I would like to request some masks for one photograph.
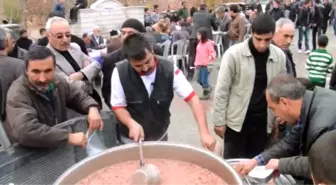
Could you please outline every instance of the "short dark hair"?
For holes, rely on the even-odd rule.
[[[273,1],[279,5],[281,5],[283,3],[279,0],[278,0]]]
[[[152,48],[149,42],[143,34],[139,33],[135,33],[125,38],[123,44],[123,48],[122,50],[126,58],[131,59],[139,60],[143,60],[146,56],[146,50],[150,52],[152,52]]]
[[[206,10],[207,6],[206,4],[201,4],[200,6],[200,10]]]
[[[197,32],[198,33],[200,34],[201,38],[200,42],[203,43],[204,43],[209,39],[207,33],[207,29],[203,27],[202,27],[198,29]]]
[[[304,3],[305,5],[311,2],[311,0],[305,0]]]
[[[144,7],[144,12],[146,12],[150,9],[146,7],[145,9]]]
[[[82,38],[86,38],[88,35],[89,34],[85,33],[82,35]]]
[[[315,143],[312,146],[309,151],[308,159],[312,175],[315,181],[315,184],[325,183],[328,184],[336,184],[336,177],[335,173],[336,169],[336,159],[335,157],[336,153],[336,149],[335,145],[336,141],[336,130],[334,130],[329,132],[325,133],[317,139]]]
[[[23,29],[22,28],[19,32],[19,34],[20,36],[28,32],[26,31],[28,30]]]
[[[274,33],[275,31],[275,22],[271,15],[265,14],[259,14],[252,23],[251,27],[252,33],[261,34],[265,34]]]
[[[155,10],[157,8],[160,6],[156,4],[153,6]]]
[[[55,66],[56,64],[55,60],[56,62],[55,56],[52,51],[48,48],[44,46],[37,45],[31,46],[25,59],[26,70],[28,68],[29,62],[33,61],[34,60],[42,60],[52,56],[53,60]]]
[[[229,10],[235,13],[238,13],[240,10],[238,5],[236,4],[232,4],[229,6]]]
[[[328,44],[329,40],[327,36],[325,35],[320,35],[318,38],[318,46],[321,47],[326,47]]]
[[[46,31],[46,29],[44,28],[40,28],[39,32],[40,34],[41,36],[42,34],[42,33]]]
[[[304,85],[298,80],[292,76],[284,73],[285,74],[280,74],[274,77],[270,82],[267,87],[267,90],[269,95],[273,102],[278,103],[281,97],[286,98],[293,100],[297,100],[303,97],[305,93],[306,89]]]

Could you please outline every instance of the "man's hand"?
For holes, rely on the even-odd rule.
[[[142,126],[138,123],[134,121],[129,127],[129,138],[133,139],[133,141],[138,142],[140,138],[144,139],[144,131]]]
[[[89,110],[88,116],[89,130],[92,131],[96,129],[100,128],[101,131],[103,128],[103,122],[99,112],[98,108],[94,107],[90,107]]]
[[[214,129],[214,131],[219,137],[224,138],[225,133],[226,129],[226,126],[215,126]]]
[[[72,145],[78,146],[82,146],[84,148],[86,147],[87,139],[84,133],[83,132],[80,132],[76,133],[70,133],[68,136],[68,143]]]
[[[84,77],[84,75],[80,72],[76,72],[69,75],[70,80],[75,81],[79,81],[83,79]]]
[[[250,159],[252,160],[244,161],[243,161],[238,164],[234,166],[234,168],[237,172],[238,173],[243,176],[247,176],[251,170],[252,171],[258,164],[256,160],[257,159]]]
[[[209,133],[205,134],[202,134],[201,137],[201,142],[203,147],[211,151],[214,151],[216,144],[216,139]]]
[[[272,159],[267,163],[266,168],[266,169],[270,169],[277,170],[279,169],[279,160],[277,159]]]

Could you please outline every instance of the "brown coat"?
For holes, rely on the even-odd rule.
[[[228,37],[230,40],[234,40],[238,42],[242,42],[244,40],[244,36],[246,31],[245,24],[245,17],[241,16],[243,15],[238,14],[232,21],[230,25],[230,27],[228,31]]]
[[[76,82],[70,84],[62,77],[55,74],[54,81],[54,87],[49,96],[36,90],[31,84],[25,74],[23,74],[15,81],[14,81],[7,94],[6,115],[6,120],[5,127],[8,134],[14,142],[17,142],[22,145],[30,147],[45,147],[52,148],[68,142],[68,129],[63,129],[52,127],[62,122],[67,121],[67,107],[80,113],[87,114],[90,107],[99,105],[87,94],[78,87]]]

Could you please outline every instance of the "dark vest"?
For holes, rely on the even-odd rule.
[[[152,141],[160,139],[162,135],[166,132],[170,123],[170,113],[169,109],[174,95],[173,85],[174,73],[174,67],[173,63],[157,56],[157,67],[155,80],[153,86],[153,90],[150,97],[140,76],[133,68],[127,60],[117,63],[116,67],[117,67],[121,84],[124,91],[127,103],[127,109],[133,119],[143,126],[146,141]],[[120,126],[120,135],[128,136],[129,132],[128,128],[122,124]]]

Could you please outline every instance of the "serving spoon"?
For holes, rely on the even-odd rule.
[[[138,144],[139,148],[140,162],[140,168],[136,170],[132,177],[132,185],[160,185],[161,183],[161,176],[158,167],[152,164],[145,164],[144,160],[143,151],[143,143],[142,139],[139,139]]]

